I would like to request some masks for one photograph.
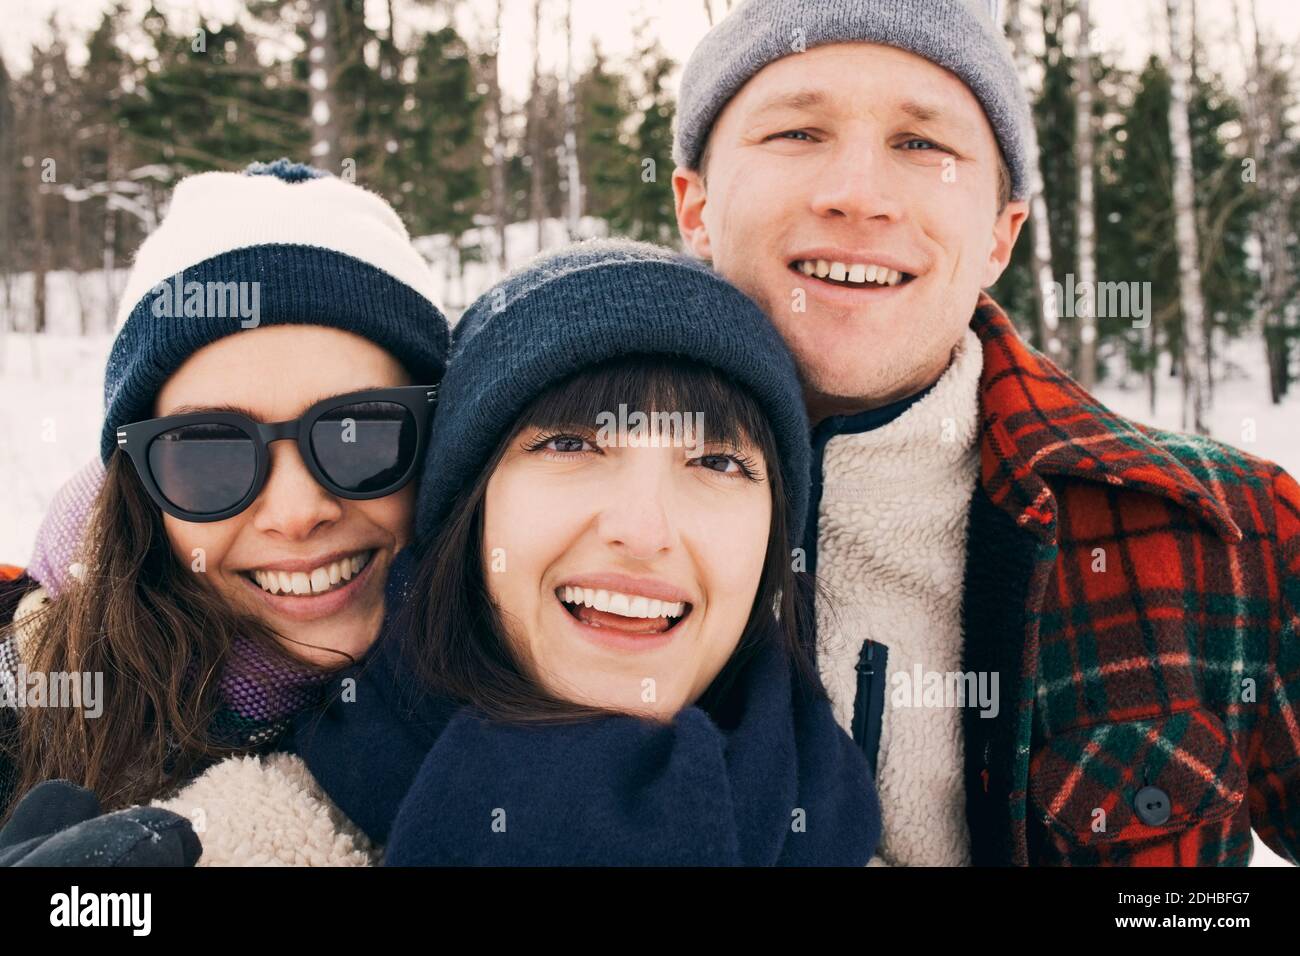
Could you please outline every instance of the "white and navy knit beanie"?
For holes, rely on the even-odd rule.
[[[810,484],[809,429],[795,363],[781,337],[758,305],[702,262],[650,244],[619,240],[588,240],[543,254],[484,293],[464,314],[456,328],[450,363],[442,388],[418,495],[416,535],[426,539],[440,526],[458,496],[472,485],[494,450],[534,399],[577,373],[625,355],[669,356],[713,367],[752,395],[773,429],[789,506],[790,541],[801,542]]]
[[[875,43],[908,51],[947,69],[965,83],[983,106],[1011,175],[1011,199],[1025,199],[1028,193],[1027,143],[1031,113],[1008,46],[999,26],[1001,0],[744,0],[706,34],[688,61],[681,78],[673,158],[679,166],[697,169],[713,125],[725,106],[755,74],[774,61],[820,45],[857,41]]]
[[[150,416],[157,391],[190,355],[209,343],[242,330],[268,325],[298,324],[334,327],[361,335],[393,354],[419,384],[437,384],[444,370],[449,339],[448,321],[434,302],[431,268],[412,245],[398,214],[379,195],[311,167],[282,161],[252,165],[244,173],[208,172],[187,177],[176,186],[166,218],[140,246],[116,316],[118,329],[104,376],[105,415],[100,454],[106,463],[116,447],[116,428]]]

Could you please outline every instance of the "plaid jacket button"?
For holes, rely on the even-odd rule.
[[[1137,813],[1142,822],[1150,826],[1161,826],[1169,820],[1171,813],[1171,806],[1169,797],[1166,792],[1157,787],[1147,786],[1140,790],[1135,797],[1134,806]]]

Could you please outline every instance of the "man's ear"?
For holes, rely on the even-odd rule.
[[[687,249],[701,259],[712,260],[710,240],[703,219],[703,211],[707,201],[707,191],[703,180],[698,172],[679,166],[674,169],[672,181],[675,198],[675,210],[680,234]]]
[[[988,288],[995,284],[1009,264],[1015,244],[1028,215],[1028,203],[1024,201],[1014,201],[1008,203],[994,223],[992,242],[983,287]]]

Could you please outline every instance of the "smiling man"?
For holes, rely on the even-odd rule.
[[[802,562],[819,578],[819,666],[839,719],[876,766],[885,829],[876,863],[896,865],[1246,864],[1253,830],[1292,863],[1300,857],[1300,487],[1278,467],[1205,439],[1160,432],[1116,416],[1020,339],[1009,319],[984,291],[1004,272],[1027,214],[1029,108],[987,0],[745,0],[701,41],[682,77],[675,152],[677,217],[684,243],[759,302],[796,353],[813,430],[813,496]]]

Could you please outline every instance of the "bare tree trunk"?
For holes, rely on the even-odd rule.
[[[505,132],[504,103],[499,74],[499,53],[503,0],[496,0],[491,47],[488,67],[489,101],[493,139],[491,151],[492,157],[491,186],[493,206],[493,214],[497,235],[497,264],[500,271],[505,272],[508,267],[508,257],[506,245],[507,223]]]
[[[530,200],[530,215],[536,225],[536,248],[540,253],[545,243],[544,231],[546,212],[546,206],[544,194],[544,171],[543,138],[541,130],[542,120],[542,98],[543,94],[540,67],[540,40],[542,17],[542,0],[533,0],[534,24],[532,83],[529,110]]]
[[[49,255],[47,231],[47,205],[48,197],[45,191],[39,185],[33,196],[33,231],[34,253],[33,284],[33,312],[30,330],[34,333],[42,333],[46,330],[47,288],[47,274],[49,266]],[[36,172],[39,177],[40,169],[36,166]]]
[[[1032,227],[1031,264],[1037,310],[1036,324],[1040,346],[1048,356],[1060,363],[1062,350],[1059,334],[1059,303],[1052,289],[1054,280],[1050,234],[1050,224],[1041,171],[1041,160],[1035,124],[1031,123],[1028,132],[1028,162],[1030,178],[1030,215]],[[1020,0],[1010,0],[1008,8],[1007,31],[1012,44],[1020,80],[1026,90],[1030,90],[1030,56],[1026,45]]]
[[[1253,39],[1248,53],[1240,0],[1233,1],[1236,40],[1246,75],[1244,123],[1247,142],[1247,157],[1254,166],[1253,186],[1262,199],[1262,206],[1254,218],[1253,231],[1261,252],[1260,272],[1261,290],[1261,321],[1269,373],[1270,398],[1273,404],[1279,404],[1287,388],[1286,374],[1289,355],[1283,325],[1285,266],[1284,225],[1279,214],[1278,188],[1271,175],[1271,156],[1273,145],[1271,133],[1271,112],[1263,104],[1267,96],[1264,58],[1255,2],[1251,0],[1249,8]]]
[[[572,0],[567,0],[565,17],[566,57],[565,136],[564,141],[565,147],[567,183],[567,232],[571,240],[577,238],[582,212],[582,191],[577,139],[577,93],[573,60]]]
[[[1148,357],[1146,379],[1150,415],[1154,418],[1157,411],[1157,390],[1159,357],[1157,328],[1159,323],[1153,314],[1145,332],[1147,353]]]
[[[1090,15],[1089,0],[1078,0],[1078,49],[1076,57],[1076,81],[1078,90],[1076,108],[1076,154],[1078,170],[1077,242],[1080,286],[1085,290],[1084,301],[1088,304],[1079,317],[1079,346],[1077,375],[1080,383],[1086,389],[1094,388],[1097,377],[1096,346],[1097,342],[1096,263],[1096,209],[1094,183],[1095,135],[1093,117],[1093,88]]]
[[[101,264],[105,286],[105,307],[101,319],[101,331],[112,331],[117,302],[117,292],[114,280],[117,225],[117,212],[110,200],[106,199],[104,213],[104,230],[102,240],[102,257]],[[116,181],[118,175],[117,142],[116,129],[110,124],[107,139],[105,171],[106,182]]]
[[[84,271],[82,252],[80,213],[82,204],[78,202],[67,203],[68,209],[68,226],[66,240],[67,254],[63,261],[70,267],[72,287],[77,300],[79,320],[79,334],[84,337],[89,333],[88,316],[84,291],[82,287],[82,275]]]
[[[1178,256],[1180,301],[1184,322],[1184,381],[1183,427],[1192,429],[1199,434],[1206,434],[1205,324],[1194,197],[1194,184],[1188,104],[1188,64],[1184,53],[1190,47],[1188,9],[1183,0],[1165,0],[1169,29],[1171,87],[1170,110],[1170,127],[1173,162],[1176,238]]]
[[[336,174],[342,161],[337,98],[335,94],[337,67],[336,29],[334,0],[311,0],[308,55],[309,67],[308,85],[312,143],[310,153],[314,164]]]

